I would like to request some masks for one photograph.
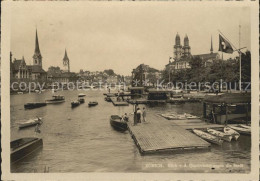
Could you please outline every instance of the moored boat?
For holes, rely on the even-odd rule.
[[[89,107],[98,105],[98,102],[94,101],[90,102],[88,104]]]
[[[22,128],[33,126],[37,124],[42,124],[42,118],[38,118],[34,119],[31,119],[19,124],[19,128],[21,129]]]
[[[184,114],[187,119],[199,119],[200,117],[190,114],[184,113],[186,114]]]
[[[81,93],[77,95],[79,96],[77,97],[85,97],[87,95],[83,93]]]
[[[53,104],[65,102],[65,97],[61,95],[54,95],[52,96],[53,98],[45,101],[47,102],[45,103],[49,104]]]
[[[224,130],[224,133],[231,135],[233,139],[237,140],[239,138],[240,134],[236,131],[228,127],[224,127],[223,132]]]
[[[78,100],[81,104],[84,103],[85,103],[85,99],[83,97],[79,97]]]
[[[213,135],[222,139],[223,140],[230,142],[232,139],[232,135],[224,133],[225,132],[222,132],[212,129],[207,128],[207,132]]]
[[[193,132],[200,137],[205,140],[211,143],[219,145],[222,145],[223,142],[224,141],[219,138],[208,133],[201,131],[202,130],[193,129]]]
[[[122,132],[127,130],[127,123],[121,120],[121,117],[117,115],[111,115],[110,119],[110,123],[111,125],[115,130],[122,131]]]
[[[251,126],[250,126],[243,124],[239,124],[239,126],[244,128],[249,129],[251,130]]]
[[[247,135],[251,135],[251,130],[249,129],[240,127],[228,125],[228,127],[229,127],[241,134]]]
[[[43,146],[43,142],[41,138],[33,138],[29,137],[31,138],[21,138],[10,142],[10,149],[11,147],[10,153],[10,157],[11,163],[12,163],[21,159],[25,157],[34,151]]]
[[[80,104],[80,102],[78,101],[72,101],[71,104],[72,109],[73,108],[79,106]]]
[[[44,102],[39,102],[37,103],[28,103],[24,105],[24,108],[27,109],[32,109],[42,107],[48,105]]]
[[[105,97],[104,99],[106,100],[104,101],[111,102],[111,98],[109,97]]]

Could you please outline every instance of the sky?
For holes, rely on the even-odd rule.
[[[210,53],[210,43],[212,35],[214,52],[218,52],[218,43],[219,29],[238,49],[239,35],[239,22],[241,25],[241,47],[245,47],[250,51],[250,9],[246,7],[225,7],[197,5],[184,5],[173,3],[124,3],[116,2],[112,3],[92,2],[56,3],[20,2],[13,5],[12,9],[11,26],[11,49],[14,58],[21,59],[23,55],[27,64],[32,64],[32,57],[34,52],[35,42],[35,32],[37,27],[40,49],[43,59],[43,67],[46,71],[50,66],[59,66],[63,68],[62,60],[64,56],[65,47],[69,58],[71,70],[77,72],[81,69],[92,71],[102,71],[106,69],[112,69],[117,73],[123,75],[131,75],[132,70],[142,63],[147,64],[154,68],[162,70],[169,61],[169,56],[173,56],[173,46],[175,43],[175,37],[178,31],[181,38],[181,44],[183,45],[184,36],[188,34],[192,55]],[[237,53],[229,54],[224,54],[224,59],[227,58],[237,56]]]

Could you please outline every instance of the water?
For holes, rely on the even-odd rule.
[[[86,172],[186,172],[209,172],[224,173],[222,172],[250,173],[251,138],[247,136],[241,136],[237,142],[234,141],[230,143],[224,142],[223,146],[218,146],[212,145],[211,151],[171,154],[149,155],[141,156],[136,146],[128,132],[120,133],[116,131],[110,126],[109,119],[110,115],[115,114],[121,115],[126,112],[132,112],[133,106],[116,107],[104,100],[103,91],[98,91],[90,90],[86,92],[82,91],[65,91],[58,92],[66,97],[66,102],[58,105],[48,105],[41,108],[30,110],[24,110],[23,105],[28,102],[36,102],[43,101],[50,98],[52,94],[50,90],[40,94],[11,95],[11,140],[23,137],[35,136],[34,127],[18,130],[18,124],[21,120],[33,118],[37,116],[44,118],[43,123],[40,128],[41,133],[36,136],[43,137],[43,148],[36,151],[31,155],[24,159],[11,165],[11,172],[23,172],[27,173],[36,172],[44,172],[44,170],[48,170],[53,173],[62,172],[60,173],[69,172],[73,173]],[[162,106],[147,106],[147,114],[152,113],[163,113],[173,111],[180,113],[190,113],[201,116],[202,112],[202,107],[201,103],[188,103],[181,105],[173,105],[169,104]],[[70,101],[77,99],[77,95],[82,92],[86,94],[86,103],[71,110]],[[99,101],[98,106],[88,108],[87,101]]]

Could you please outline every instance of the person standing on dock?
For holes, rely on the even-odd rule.
[[[141,118],[142,112],[139,107],[138,109],[137,107],[137,123],[141,123]]]
[[[143,122],[146,122],[146,112],[145,107],[143,107],[143,111],[142,115],[143,119]]]

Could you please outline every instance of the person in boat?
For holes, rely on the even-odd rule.
[[[145,107],[143,107],[143,111],[142,115],[143,119],[143,122],[146,122],[146,111]]]
[[[128,118],[129,119],[127,115],[127,113],[125,113],[122,117],[121,121],[123,121],[124,123],[124,121],[128,122]]]
[[[35,133],[41,133],[40,129],[39,128],[39,124],[37,124],[35,128]]]
[[[140,108],[137,108],[137,123],[141,123],[141,118],[142,112]]]

